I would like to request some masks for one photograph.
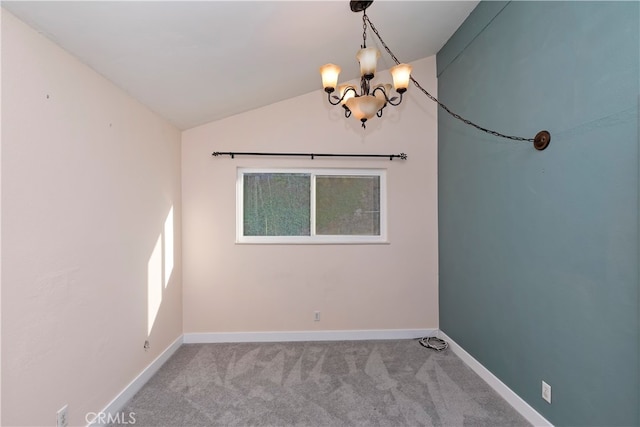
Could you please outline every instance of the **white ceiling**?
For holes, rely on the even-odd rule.
[[[331,62],[342,66],[341,82],[358,77],[356,53],[362,42],[362,13],[352,13],[348,1],[3,1],[2,6],[61,46],[182,130],[320,89],[319,66]],[[418,1],[376,0],[366,13],[387,44],[401,62],[410,62],[436,54],[474,8],[479,1]],[[377,45],[383,52],[377,68],[386,70],[394,64],[370,31],[367,36],[367,46]]]

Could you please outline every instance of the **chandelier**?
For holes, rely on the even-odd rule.
[[[532,142],[535,149],[541,151],[547,148],[551,139],[551,133],[546,130],[539,131],[534,138],[529,138],[504,134],[481,126],[457,114],[422,87],[411,75],[412,67],[399,61],[384,41],[375,27],[366,14],[366,9],[372,4],[374,0],[362,1],[350,0],[350,7],[353,12],[363,12],[363,43],[356,56],[360,66],[360,94],[354,85],[347,84],[337,85],[338,77],[341,70],[339,66],[332,64],[326,64],[320,68],[324,90],[327,94],[329,103],[333,105],[342,105],[347,118],[352,115],[362,123],[362,127],[366,127],[365,122],[374,116],[381,117],[384,109],[387,105],[398,106],[402,101],[402,96],[407,90],[410,81],[425,95],[452,117],[483,132],[498,137],[520,142]],[[393,87],[399,96],[391,96],[392,84],[378,84],[372,87],[371,81],[374,77],[377,63],[380,53],[376,48],[366,48],[366,34],[369,27],[397,65],[390,69],[393,80]],[[337,91],[338,95],[332,94]]]
[[[380,56],[380,52],[376,47],[366,47],[367,27],[368,18],[366,14],[366,8],[373,2],[372,1],[350,1],[350,7],[353,12],[363,12],[363,42],[356,56],[360,66],[360,93],[354,85],[346,84],[338,85],[338,78],[341,68],[337,65],[329,63],[320,68],[324,90],[327,94],[329,103],[333,105],[342,105],[347,118],[352,115],[362,123],[362,127],[366,127],[365,122],[374,116],[381,117],[384,109],[387,105],[398,106],[402,101],[402,96],[407,90],[409,84],[412,67],[408,64],[400,63],[390,69],[393,81],[393,87],[399,96],[391,96],[392,85],[383,83],[372,86],[372,80],[376,74],[377,61]],[[338,95],[332,94],[337,91]]]

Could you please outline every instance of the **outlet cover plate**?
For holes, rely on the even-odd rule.
[[[551,386],[544,381],[542,381],[542,398],[550,404],[551,404]]]

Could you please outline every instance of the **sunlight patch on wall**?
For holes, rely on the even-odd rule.
[[[149,259],[147,275],[148,283],[148,335],[150,335],[162,303],[163,292],[167,287],[173,271],[174,265],[174,211],[172,205],[164,223],[163,229],[159,235]]]
[[[148,335],[150,335],[162,301],[163,281],[162,275],[163,271],[162,242],[162,234],[158,238],[148,262]]]
[[[164,225],[164,231],[163,235],[164,239],[164,244],[163,248],[164,252],[164,287],[166,288],[169,282],[174,266],[174,223],[173,206],[172,206],[166,219]]]

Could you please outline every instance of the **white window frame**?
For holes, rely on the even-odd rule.
[[[252,168],[238,167],[236,183],[236,243],[243,244],[383,244],[388,243],[387,234],[387,192],[386,169],[330,168]],[[244,196],[244,175],[252,173],[294,173],[311,175],[310,204],[310,236],[244,236],[244,210],[243,206]],[[324,176],[330,175],[345,176],[378,176],[380,180],[380,235],[315,235],[315,181],[317,175]]]

